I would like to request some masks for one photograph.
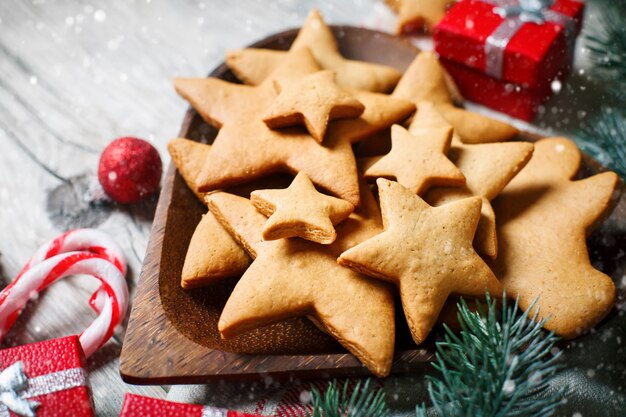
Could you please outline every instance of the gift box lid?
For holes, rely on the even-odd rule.
[[[57,339],[4,349],[0,351],[0,368],[4,370],[19,361],[23,364],[23,372],[29,380],[28,391],[34,390],[36,394],[27,399],[36,401],[41,404],[36,408],[37,417],[94,417],[90,391],[84,369],[84,356],[78,336],[70,336],[63,338]],[[11,412],[12,417],[17,415]]]
[[[570,65],[570,59],[565,27],[547,19],[543,24],[526,22],[513,34],[505,48],[502,61],[501,79],[528,88],[543,88],[548,84]],[[453,6],[432,31],[436,50],[440,56],[483,72],[489,72],[485,46],[488,38],[506,19],[495,12],[494,0],[462,0]],[[572,19],[575,34],[579,33],[585,4],[572,0],[555,0],[550,10],[566,16]]]

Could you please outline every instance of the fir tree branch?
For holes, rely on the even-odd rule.
[[[437,343],[436,361],[432,364],[440,374],[439,378],[428,376],[430,397],[433,404],[432,410],[439,416],[452,417],[546,417],[552,414],[560,401],[561,393],[546,394],[549,382],[561,367],[558,361],[560,354],[552,355],[551,350],[557,338],[551,333],[547,334],[542,329],[544,321],[537,321],[537,311],[530,317],[528,313],[532,308],[519,315],[517,301],[511,308],[503,300],[500,321],[497,312],[496,301],[487,296],[487,311],[478,303],[476,312],[470,310],[463,299],[459,305],[459,319],[462,330],[458,336],[446,326],[444,340]],[[428,416],[423,404],[416,411],[418,417]]]
[[[313,407],[313,412],[312,417],[387,417],[389,414],[389,410],[386,405],[384,392],[379,389],[370,389],[370,380],[368,379],[363,385],[359,381],[350,396],[349,392],[348,381],[344,383],[343,389],[339,389],[337,381],[332,381],[323,396],[315,387],[312,391]]]
[[[607,167],[616,171],[622,178],[626,180],[626,110],[619,110],[615,108],[611,108],[603,107],[598,117],[583,126],[583,140],[579,142],[581,148]]]
[[[613,90],[623,97],[626,93],[626,24],[626,2],[611,0],[606,6],[606,10],[600,18],[598,24],[591,29],[587,31],[585,48],[590,52],[590,57],[596,67],[601,69],[607,80],[613,81],[618,83],[618,88]]]

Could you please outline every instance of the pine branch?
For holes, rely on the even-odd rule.
[[[626,110],[619,110],[615,108],[611,108],[603,107],[598,117],[583,127],[583,140],[579,143],[581,148],[603,164],[608,167],[616,171],[622,178],[626,180]]]
[[[437,343],[436,361],[432,364],[439,372],[440,378],[428,376],[430,397],[436,414],[442,417],[546,417],[551,415],[560,401],[561,393],[546,393],[549,382],[562,366],[557,362],[560,354],[552,355],[551,350],[557,338],[551,333],[547,334],[542,330],[543,321],[537,321],[537,312],[529,316],[530,307],[525,313],[519,314],[517,302],[511,308],[503,301],[500,321],[497,312],[496,302],[487,295],[487,312],[478,302],[476,313],[470,310],[463,299],[459,305],[459,319],[462,330],[458,336],[446,326],[444,340]],[[424,417],[428,414],[423,405],[416,410],[418,417]]]
[[[313,412],[312,417],[387,417],[389,414],[389,410],[386,405],[384,392],[379,389],[370,389],[369,385],[371,380],[368,379],[363,385],[359,381],[350,396],[349,392],[348,381],[345,382],[342,391],[338,386],[337,381],[332,381],[323,396],[315,387],[312,391],[313,407]]]
[[[586,49],[590,52],[590,57],[596,67],[601,69],[606,79],[618,83],[617,93],[622,96],[626,93],[626,49],[626,10],[626,2],[611,0],[606,6],[606,10],[600,18],[598,24],[588,31],[586,35]]]

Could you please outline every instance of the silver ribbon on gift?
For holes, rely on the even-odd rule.
[[[510,41],[524,24],[530,22],[537,24],[543,24],[549,21],[563,27],[566,41],[568,63],[573,53],[575,41],[575,22],[573,18],[550,9],[555,0],[481,0],[494,6],[494,12],[505,19],[485,41],[485,73],[497,79],[502,79],[503,71],[504,52]]]
[[[81,386],[85,386],[87,382],[85,371],[80,368],[69,369],[35,377],[28,378],[23,371],[23,364],[20,360],[3,370],[0,374],[0,417],[10,417],[10,411],[20,416],[27,417],[36,417],[36,409],[39,403],[29,399],[31,398],[49,394]]]

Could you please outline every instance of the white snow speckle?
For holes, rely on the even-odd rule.
[[[38,81],[37,77],[33,75],[34,76],[30,76],[29,81],[31,85],[35,85],[39,82]]]
[[[502,390],[507,396],[511,396],[514,391],[516,387],[516,385],[514,381],[510,380],[506,380],[503,385]]]
[[[312,400],[312,395],[310,391],[306,390],[303,390],[299,395],[299,399],[301,403],[306,404],[310,403]]]
[[[556,94],[558,94],[561,90],[562,88],[562,84],[560,80],[556,79],[552,81],[551,86],[552,91]]]
[[[565,148],[565,146],[561,144],[557,144],[556,146],[555,144],[555,150],[557,153],[561,153],[564,152]]]
[[[104,22],[106,18],[106,14],[103,10],[99,9],[95,11],[93,15],[93,19],[97,22],[100,23]]]

